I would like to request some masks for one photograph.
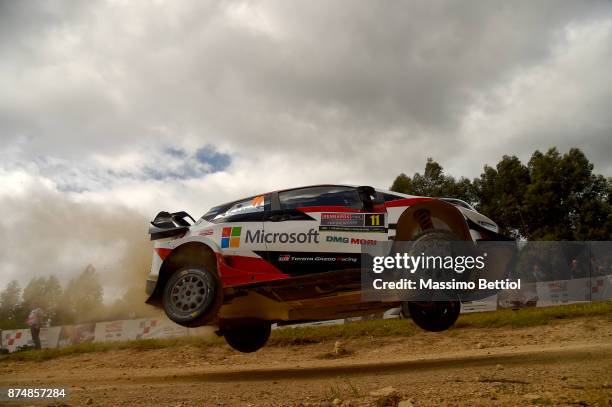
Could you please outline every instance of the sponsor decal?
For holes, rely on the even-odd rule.
[[[319,244],[319,232],[314,229],[311,229],[307,232],[300,233],[298,232],[292,232],[288,233],[284,232],[266,232],[263,230],[258,230],[254,231],[246,230],[245,243],[314,243]]]
[[[251,205],[254,207],[264,206],[264,198],[263,194],[252,199]]]
[[[278,260],[279,262],[283,262],[290,261],[291,257],[289,254],[284,254],[286,255],[279,255]]]
[[[348,262],[355,263],[358,261],[357,257],[345,256],[338,256],[334,255],[324,256],[325,255],[317,256],[306,255],[302,256],[287,255],[286,255],[279,256],[279,261],[286,256],[287,259],[282,261],[301,262],[321,262],[325,263]]]
[[[385,223],[385,214],[376,213],[374,214],[348,213],[321,213],[321,224],[318,230],[325,231],[339,231],[362,232],[386,232]]]
[[[349,237],[335,236],[326,236],[326,242],[335,243],[351,244],[358,245],[376,245],[378,241],[370,239],[365,239]]]
[[[264,210],[264,196],[262,195],[254,198],[250,200],[244,201],[239,202],[230,208],[223,214],[217,215],[216,218],[223,217],[227,217],[252,213],[263,212]]]
[[[213,229],[206,229],[199,232],[198,235],[203,236],[209,236],[213,234]]]
[[[221,248],[236,248],[240,247],[240,241],[241,231],[242,227],[224,227],[222,231]]]
[[[321,226],[364,226],[364,214],[348,213],[321,213]]]
[[[366,214],[365,217],[365,225],[368,226],[384,226],[384,215],[382,214]]]

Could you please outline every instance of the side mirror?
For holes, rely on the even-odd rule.
[[[383,205],[385,204],[385,200],[381,198],[376,198],[372,200],[373,205]]]
[[[364,205],[364,209],[368,211],[373,210],[374,206],[377,205],[384,204],[384,200],[378,198],[378,195],[373,187],[369,186],[359,186],[357,190],[362,201]]]

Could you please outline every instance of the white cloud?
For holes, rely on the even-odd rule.
[[[560,41],[555,46],[549,58],[538,64],[522,70],[506,82],[483,93],[465,117],[461,133],[464,141],[478,157],[486,157],[492,163],[504,154],[513,153],[526,160],[535,149],[545,150],[552,146],[558,146],[563,152],[574,146],[580,146],[589,157],[597,163],[596,171],[612,174],[612,166],[609,159],[612,148],[612,117],[607,113],[612,105],[612,84],[609,80],[609,71],[612,66],[612,18],[586,24],[567,24],[560,34]],[[481,167],[481,162],[474,162],[470,173]]]

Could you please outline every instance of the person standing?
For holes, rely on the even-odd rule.
[[[29,315],[26,322],[30,327],[31,334],[35,349],[41,349],[40,335],[40,331],[42,320],[42,311],[38,306],[34,306]]]

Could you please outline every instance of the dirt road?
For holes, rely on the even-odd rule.
[[[0,366],[0,386],[69,386],[71,393],[67,405],[138,406],[158,405],[181,406],[314,406],[336,405],[365,406],[387,405],[416,406],[462,405],[589,405],[612,406],[612,323],[610,317],[593,317],[559,321],[543,326],[526,328],[458,329],[438,334],[423,332],[410,337],[362,338],[343,342],[338,353],[334,352],[335,342],[283,347],[268,347],[254,354],[240,354],[225,346],[202,348],[191,346],[145,351],[123,350],[66,357],[41,363],[27,362],[3,362]]]

